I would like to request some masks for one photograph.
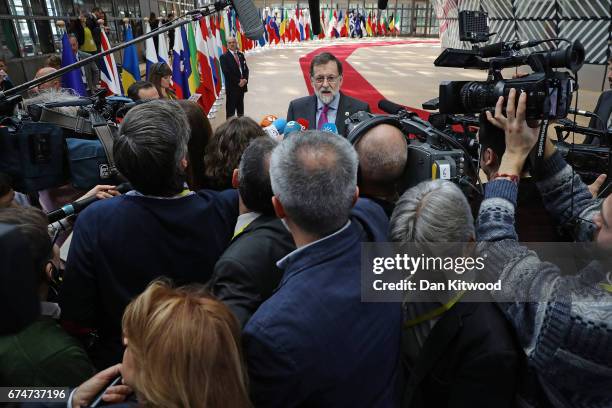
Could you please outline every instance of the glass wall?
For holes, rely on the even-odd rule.
[[[141,32],[142,18],[139,0],[0,0],[0,56],[8,59],[28,57],[53,53],[61,51],[61,36],[56,24],[58,20],[63,20],[68,27],[71,21],[75,24],[79,15],[90,12],[95,7],[100,7],[106,15],[107,34],[111,43],[115,44],[123,40],[121,32],[122,20],[126,17],[130,18],[136,33]],[[175,3],[177,11],[191,9],[193,5],[189,6],[183,2],[163,1],[165,7],[168,3],[172,9]]]

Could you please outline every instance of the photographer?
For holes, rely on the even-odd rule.
[[[538,139],[538,129],[530,128],[525,121],[527,97],[525,93],[520,96],[516,107],[516,91],[512,89],[507,100],[506,117],[498,110],[490,122],[504,126],[506,148],[496,177],[488,183],[477,221],[477,231],[480,253],[487,258],[487,270],[491,279],[502,279],[502,295],[506,299],[514,293],[523,293],[538,298],[541,302],[523,303],[517,302],[499,304],[514,327],[528,359],[530,367],[534,369],[547,397],[554,407],[583,407],[610,406],[612,402],[612,322],[610,318],[612,311],[611,276],[608,265],[592,262],[574,276],[562,275],[558,267],[541,261],[536,254],[518,243],[514,225],[519,177],[526,159]],[[608,197],[603,203],[593,199],[587,187],[564,161],[550,140],[547,140],[541,174],[534,174],[546,208],[561,226],[576,220],[575,235],[579,241],[594,240],[601,251],[612,255],[612,199]]]

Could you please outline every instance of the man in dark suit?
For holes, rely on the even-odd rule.
[[[100,78],[100,72],[98,67],[95,62],[90,62],[81,68],[81,73],[83,80],[83,82],[89,95],[93,94],[97,90],[99,86]],[[77,61],[85,59],[91,56],[91,54],[84,52],[79,50],[78,45],[78,40],[75,35],[71,35],[70,38],[71,47]]]
[[[308,120],[311,129],[321,129],[325,123],[335,123],[339,134],[345,136],[345,120],[354,113],[360,111],[370,111],[368,104],[364,102],[348,96],[339,91],[341,87],[343,78],[342,64],[333,54],[325,52],[314,57],[310,65],[310,76],[315,95],[308,96],[296,99],[290,102],[287,115],[287,121],[295,120],[301,118]]]
[[[209,286],[213,294],[233,311],[243,327],[262,303],[270,297],[280,282],[283,273],[275,263],[296,248],[291,234],[283,224],[275,215],[271,200],[273,196],[269,172],[270,155],[278,143],[269,137],[255,138],[243,153],[238,169],[233,170],[232,185],[239,190],[239,215],[231,243],[216,264]]]
[[[228,38],[227,43],[228,51],[220,57],[221,68],[225,79],[226,97],[226,118],[232,117],[237,111],[237,116],[244,116],[244,95],[248,90],[247,86],[249,74],[248,67],[243,53],[237,50],[237,42],[235,38]]]
[[[271,156],[270,175],[274,196],[272,200],[275,211],[291,231],[297,249],[277,262],[284,273],[281,282],[272,296],[261,305],[248,322],[243,332],[243,341],[249,374],[252,402],[256,407],[395,407],[395,388],[399,357],[401,310],[397,303],[361,302],[361,242],[386,240],[387,218],[380,206],[366,199],[357,199],[357,154],[345,138],[330,136],[322,131],[306,131],[303,136],[286,139],[275,148]]]

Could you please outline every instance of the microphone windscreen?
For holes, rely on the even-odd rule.
[[[259,15],[258,11],[255,7],[254,3],[250,0],[230,0],[237,13],[240,22],[247,37],[252,40],[259,40],[264,34],[264,29],[262,20]]]
[[[298,118],[296,121],[302,126],[302,130],[308,130],[309,128],[309,121],[303,118]]]
[[[394,115],[401,111],[406,109],[404,106],[397,104],[385,99],[381,99],[378,104],[378,108],[385,112],[390,114],[394,114]]]
[[[319,0],[308,0],[310,16],[311,23],[311,27],[314,35],[319,35],[321,31],[320,21],[320,17]]]
[[[338,134],[338,131],[337,126],[333,123],[328,123],[330,122],[326,123],[321,127],[321,129],[322,131]]]
[[[383,10],[387,8],[387,6],[388,0],[378,0],[378,9],[379,9]]]
[[[287,125],[287,122],[285,118],[277,118],[272,124],[278,131],[281,134],[283,134],[285,130],[285,126]]]
[[[302,131],[302,127],[298,122],[294,121],[288,121],[286,125],[284,131],[285,138],[286,137],[293,133]]]
[[[275,115],[267,115],[261,120],[260,125],[260,126],[265,128],[266,127],[271,125],[277,118]]]

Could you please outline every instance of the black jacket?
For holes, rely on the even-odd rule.
[[[292,100],[289,106],[286,120],[291,121],[300,118],[308,120],[310,129],[316,129],[317,98],[316,95],[312,95]],[[361,111],[365,111],[370,112],[369,104],[346,95],[340,92],[340,98],[335,123],[339,134],[346,137],[345,132],[345,120],[354,113]]]
[[[404,384],[402,403],[403,408],[449,407],[490,408],[514,407],[520,374],[523,367],[523,353],[510,325],[494,303],[465,303],[456,304],[441,317],[427,337],[415,366],[410,370],[404,357],[402,362],[407,380]]]
[[[243,232],[236,236],[216,264],[209,284],[211,291],[233,311],[243,327],[252,315],[263,302],[269,298],[277,287],[283,275],[282,271],[276,266],[276,262],[295,249],[295,245],[292,236],[279,219],[273,216],[261,215],[245,228]]]
[[[248,84],[249,74],[249,70],[243,53],[238,51],[238,57],[242,70],[242,74],[232,54],[229,50],[220,57],[220,64],[225,80],[225,86],[227,91],[232,92],[248,92],[247,85],[241,88],[239,84],[241,78],[246,79]]]

